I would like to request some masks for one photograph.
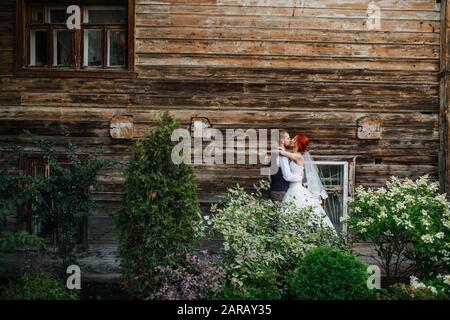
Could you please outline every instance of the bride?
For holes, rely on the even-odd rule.
[[[334,226],[321,205],[321,198],[326,199],[328,196],[320,180],[318,173],[317,168],[308,151],[309,140],[307,136],[302,134],[298,134],[291,141],[290,145],[293,152],[279,150],[279,154],[290,159],[290,169],[292,174],[301,176],[306,175],[308,186],[306,189],[301,182],[291,182],[283,200],[284,203],[293,203],[298,207],[313,206],[313,212],[321,217],[326,225],[335,230]]]

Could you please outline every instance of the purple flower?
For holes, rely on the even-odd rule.
[[[183,257],[182,264],[176,265],[172,265],[160,266],[155,269],[161,279],[156,293],[152,298],[166,300],[183,300],[206,299],[213,298],[215,294],[219,293],[221,289],[221,284],[225,277],[225,271],[218,265],[218,259],[211,257],[207,251],[203,251],[200,256],[194,254],[186,253]]]

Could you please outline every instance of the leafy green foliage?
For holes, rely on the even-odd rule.
[[[406,284],[396,284],[386,289],[383,289],[378,295],[378,300],[446,300],[450,299],[450,296],[444,293],[440,292],[434,292],[431,288],[427,287],[422,287],[416,288]]]
[[[42,249],[44,248],[44,240],[39,237],[31,235],[28,233],[23,231],[21,232],[5,232],[0,233],[0,249],[5,251],[9,250],[13,250],[21,248],[25,248]]]
[[[355,197],[351,203],[352,211],[347,223],[352,234],[358,240],[369,241],[373,243],[380,259],[380,264],[385,268],[387,276],[397,277],[409,264],[413,272],[423,278],[450,270],[450,205],[445,196],[438,193],[439,186],[437,182],[430,182],[428,177],[424,176],[414,181],[410,179],[401,180],[393,177],[388,182],[386,188],[381,188],[377,190],[358,188]],[[405,264],[405,260],[410,260]]]
[[[81,219],[87,216],[94,205],[88,188],[96,185],[96,177],[99,171],[111,165],[110,161],[91,156],[82,159],[78,154],[76,146],[69,140],[65,148],[66,162],[62,163],[58,157],[53,144],[28,132],[32,139],[35,146],[43,152],[44,159],[48,162],[51,172],[50,176],[36,175],[10,175],[5,168],[0,177],[0,225],[4,224],[6,215],[27,203],[32,204],[33,211],[32,216],[43,224],[52,226],[58,229],[57,254],[62,260],[62,267],[64,271],[67,266],[76,262],[75,252],[78,240],[77,233]],[[22,246],[31,246],[43,247],[43,242],[41,238],[23,233],[11,233],[3,232],[0,239],[0,245],[2,249],[12,249]],[[22,151],[22,149],[11,147],[8,151]],[[63,134],[68,136],[68,132],[63,129]]]
[[[228,290],[227,296],[234,296],[236,292],[241,291],[241,298],[250,299],[252,292],[257,294],[253,298],[261,297],[267,292],[275,292],[266,286],[283,291],[284,283],[280,275],[294,268],[297,262],[309,248],[324,245],[341,247],[343,243],[336,233],[324,224],[322,218],[312,212],[312,208],[299,208],[294,205],[287,205],[274,202],[264,197],[261,191],[267,188],[267,184],[263,182],[256,189],[256,193],[248,193],[239,186],[228,191],[220,205],[212,208],[214,215],[211,219],[207,219],[213,237],[223,237],[224,241],[222,250],[223,262],[228,272],[229,282],[227,286],[234,287],[234,290]],[[270,294],[271,298],[278,294]]]
[[[42,249],[44,245],[43,239],[25,232],[12,232],[5,230],[6,220],[7,215],[14,211],[19,207],[32,200],[37,190],[43,186],[44,182],[41,177],[19,176],[9,174],[5,166],[0,173],[0,250],[13,250],[28,247],[38,249]],[[21,154],[24,150],[17,146],[5,145],[1,145],[0,151]]]
[[[367,288],[367,281],[369,277],[366,266],[355,257],[344,251],[338,249],[323,247],[310,249],[301,260],[293,273],[289,275],[288,281],[291,295],[294,299],[309,300],[342,300],[371,299],[375,298],[375,292]]]
[[[438,274],[438,275],[434,277],[430,277],[430,278],[423,281],[423,284],[429,289],[439,298],[450,300],[450,274],[442,275],[443,274]]]
[[[379,294],[379,299],[382,300],[450,300],[450,275],[442,275],[438,275],[421,281],[417,277],[413,276],[410,277],[410,284],[396,284],[386,289],[382,290]]]
[[[192,168],[184,164],[177,165],[172,162],[171,155],[175,142],[171,141],[172,132],[177,126],[175,119],[167,113],[155,120],[156,124],[155,129],[141,140],[135,143],[129,168],[125,175],[126,179],[124,187],[124,207],[115,218],[120,233],[119,242],[119,251],[125,287],[134,297],[147,297],[153,295],[155,288],[155,268],[159,265],[164,265],[170,254],[176,254],[189,251],[193,245],[201,236],[201,219],[196,192],[196,186],[193,181],[194,176]]]
[[[1,298],[5,300],[79,300],[78,293],[75,291],[66,289],[64,282],[42,271],[35,271],[35,272],[22,276],[16,283],[10,282],[1,295]]]
[[[44,157],[48,162],[51,169],[51,174],[45,178],[43,187],[38,190],[38,196],[35,205],[35,214],[42,219],[43,222],[50,225],[57,226],[59,238],[57,244],[59,257],[61,258],[64,270],[67,266],[76,263],[76,258],[75,253],[77,248],[78,240],[77,232],[82,218],[87,217],[95,205],[88,189],[97,184],[96,177],[99,171],[111,165],[110,161],[92,156],[86,159],[82,159],[77,153],[77,148],[70,140],[64,149],[67,156],[67,162],[63,163],[59,160],[52,144],[36,136],[31,135],[35,145],[43,151]]]
[[[269,269],[259,274],[246,277],[240,284],[240,286],[236,286],[230,279],[226,281],[218,298],[226,300],[276,300],[281,298],[283,293],[279,287],[277,282],[279,277],[273,270]]]

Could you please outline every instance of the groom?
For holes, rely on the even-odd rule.
[[[282,201],[289,187],[289,182],[299,182],[302,180],[300,176],[295,175],[291,172],[289,164],[289,159],[281,155],[277,155],[275,159],[276,163],[277,171],[270,176],[270,188],[269,190],[271,199],[274,201]],[[279,144],[278,149],[285,150],[291,148],[293,143],[290,139],[289,135],[287,131],[282,128],[279,132]]]

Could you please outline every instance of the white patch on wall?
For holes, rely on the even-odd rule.
[[[377,117],[367,116],[359,119],[358,118],[357,124],[358,128],[357,131],[357,135],[358,139],[368,140],[373,139],[373,140],[380,139],[381,139],[381,121]]]
[[[273,0],[242,0],[240,5],[245,6],[274,6],[275,3],[277,5],[275,6],[284,7],[295,7],[299,6],[299,2],[303,3],[306,1],[304,0],[277,0],[276,2]],[[217,0],[217,4],[220,5],[228,5],[230,4],[229,0]]]
[[[110,126],[110,134],[113,139],[132,139],[134,136],[134,129],[133,116],[131,115],[116,115],[111,119]]]

